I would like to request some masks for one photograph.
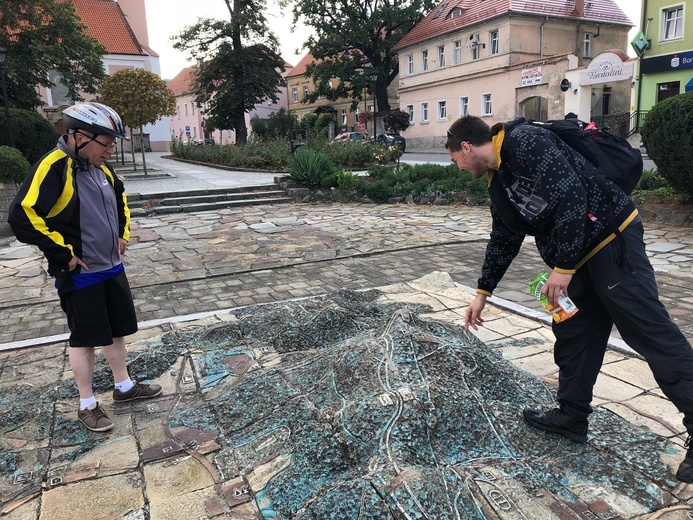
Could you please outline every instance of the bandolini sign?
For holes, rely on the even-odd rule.
[[[617,54],[608,52],[599,55],[592,60],[585,70],[580,73],[580,81],[581,85],[585,85],[598,84],[624,80],[630,80],[633,76],[633,62],[625,63]]]

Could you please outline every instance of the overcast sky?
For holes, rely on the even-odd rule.
[[[145,0],[149,33],[150,47],[160,55],[161,70],[163,79],[171,79],[185,67],[191,65],[184,54],[173,49],[170,37],[178,34],[187,26],[193,25],[201,17],[220,19],[228,19],[228,13],[224,0]],[[269,21],[270,29],[279,37],[281,54],[284,60],[294,65],[304,56],[306,51],[301,48],[308,30],[304,29],[291,33],[292,17],[290,10],[282,12],[272,0],[268,0],[268,5],[273,6],[266,15]],[[635,25],[639,25],[641,0],[614,0]],[[638,30],[633,28],[629,38],[629,42]],[[634,55],[629,45],[629,54]]]

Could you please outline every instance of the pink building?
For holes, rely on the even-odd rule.
[[[198,141],[204,139],[212,138],[216,144],[232,144],[236,142],[235,131],[231,130],[208,129],[205,124],[204,112],[195,102],[191,87],[196,65],[185,68],[169,81],[168,85],[176,97],[176,115],[170,119],[170,138],[186,141]],[[256,106],[252,112],[246,113],[246,124],[250,132],[250,121],[256,116],[262,119],[266,119],[273,113],[283,108],[288,109],[287,87],[281,87],[278,94],[278,100],[275,104],[268,100]],[[285,71],[282,75],[286,77],[294,67],[285,61]]]

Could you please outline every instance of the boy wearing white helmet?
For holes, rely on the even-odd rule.
[[[10,207],[8,220],[18,240],[35,245],[43,252],[48,262],[48,273],[54,277],[62,309],[66,314],[70,331],[69,359],[80,394],[79,420],[91,431],[108,431],[114,425],[96,399],[92,387],[96,347],[101,347],[113,374],[115,385],[112,398],[117,402],[154,397],[162,393],[161,387],[131,381],[127,368],[124,336],[137,332],[137,321],[133,300],[121,258],[125,252],[130,233],[130,219],[123,183],[106,161],[115,150],[117,138],[128,139],[121,120],[117,113],[105,105],[91,102],[76,104],[63,111],[63,123],[69,133],[60,137],[56,147],[36,163],[21,186]]]

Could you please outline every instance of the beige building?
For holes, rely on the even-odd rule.
[[[471,114],[486,118],[489,124],[512,119],[518,115],[537,120],[558,119],[573,111],[583,120],[593,119],[613,127],[629,117],[632,67],[623,51],[628,45],[628,33],[632,23],[612,0],[545,0],[541,2],[520,2],[513,0],[455,0],[441,3],[395,46],[399,56],[399,102],[402,109],[410,114],[410,128],[404,133],[410,147],[435,148],[443,146],[447,128],[461,115]],[[594,71],[590,65],[597,55],[601,67],[609,67],[608,71]]]
[[[324,113],[332,115],[334,119],[336,133],[348,131],[359,131],[371,136],[373,132],[373,115],[376,110],[373,94],[369,90],[365,92],[361,100],[342,98],[333,101],[323,97],[311,103],[304,103],[305,97],[316,89],[313,80],[306,75],[306,66],[316,61],[314,57],[309,53],[304,56],[290,73],[286,75],[289,110],[296,114],[299,120],[309,113]],[[391,110],[397,109],[399,104],[397,100],[395,80],[387,91]],[[383,132],[382,119],[383,113],[377,114],[378,133]],[[336,78],[330,80],[330,88],[339,86],[340,79]],[[366,122],[360,117],[365,111],[369,114]]]

